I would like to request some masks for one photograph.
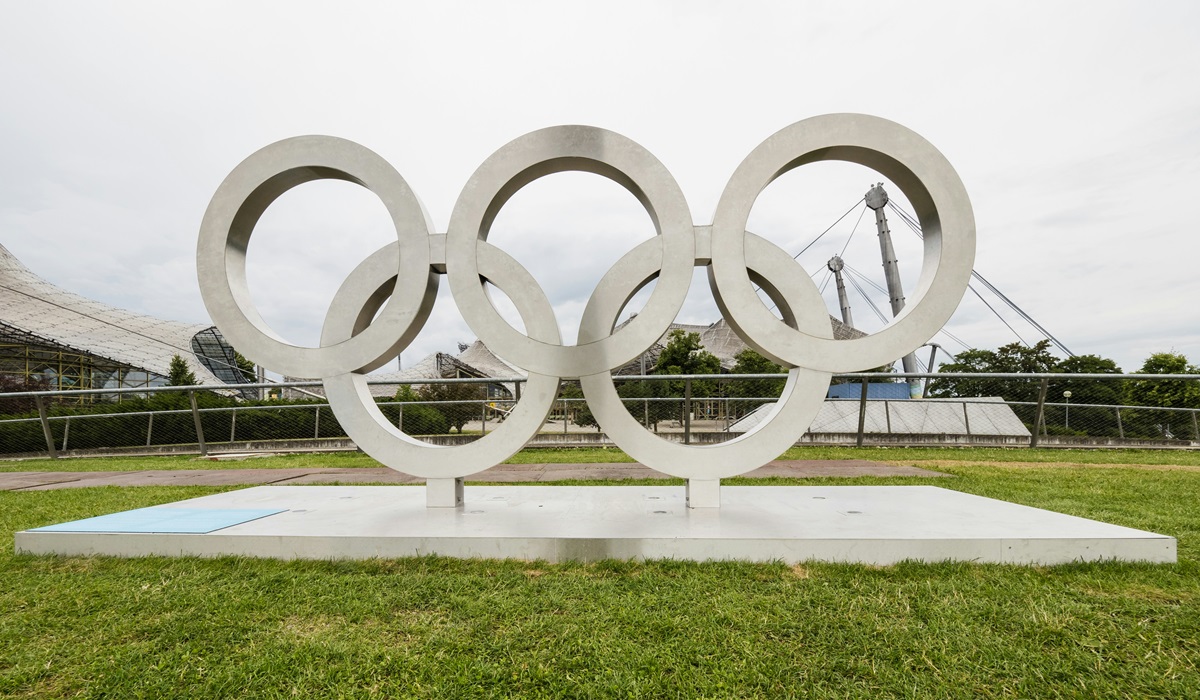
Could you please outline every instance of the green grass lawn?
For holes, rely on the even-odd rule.
[[[1133,449],[981,448],[948,448],[830,447],[806,446],[789,449],[780,458],[796,460],[843,460],[856,459],[921,466],[923,462],[1022,463],[1113,465],[1129,464],[1200,467],[1200,451],[1191,450]],[[43,459],[0,461],[0,472],[51,471],[118,471],[216,469],[329,468],[369,468],[381,466],[377,461],[359,451],[287,454],[239,460],[214,460],[185,455],[164,456]],[[506,461],[510,464],[579,463],[626,463],[635,461],[618,448],[527,448]]]
[[[13,556],[12,533],[21,529],[212,493],[221,489],[193,487],[102,488],[0,493],[0,697],[625,697],[1200,698],[1200,474],[1187,462],[1166,468],[1060,466],[1091,458],[1112,460],[1117,453],[1047,451],[1047,466],[1028,465],[1040,451],[1014,450],[1014,460],[987,460],[978,450],[948,458],[945,451],[888,451],[887,461],[942,460],[955,479],[803,480],[810,483],[928,483],[1177,536],[1181,561],[1175,565],[1095,564],[1044,567],[956,564],[890,566],[604,562],[590,565],[456,560],[437,558],[337,563],[246,560],[68,558]],[[1175,453],[1128,454],[1128,463],[1155,464]],[[878,452],[847,450],[843,458],[886,459]]]
[[[35,459],[0,461],[0,472],[55,471],[131,471],[154,470],[231,469],[348,468],[376,468],[382,465],[364,453],[353,451],[285,454],[232,460],[213,460],[190,455],[147,456],[47,459]],[[614,448],[530,448],[518,453],[506,462],[513,464],[568,463],[609,463],[634,461],[621,450]]]

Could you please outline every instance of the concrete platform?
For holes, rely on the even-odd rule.
[[[437,554],[456,557],[594,561],[605,558],[774,561],[835,561],[884,565],[906,560],[1048,564],[1104,560],[1176,562],[1175,538],[929,486],[723,486],[721,509],[687,509],[682,486],[469,486],[462,509],[426,509],[424,488],[385,486],[262,486],[173,503],[132,517],[134,521],[158,523],[159,532],[96,532],[94,523],[64,524],[16,533],[16,551],[39,554],[141,556],[246,556],[285,559],[336,559],[387,558]],[[283,511],[200,534],[170,525],[173,517],[190,525],[203,518],[196,510],[257,512]]]

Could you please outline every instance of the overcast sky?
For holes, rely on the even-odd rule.
[[[80,294],[160,317],[207,322],[196,279],[195,248],[200,219],[217,185],[245,156],[273,141],[299,134],[330,134],[360,142],[394,164],[423,201],[439,232],[444,232],[459,191],[478,165],[504,143],[540,127],[579,122],[614,130],[645,146],[676,176],[699,224],[707,224],[728,178],[745,155],[770,134],[807,116],[860,111],[900,122],[930,140],[955,166],[972,198],[978,229],[977,269],[1074,352],[1104,355],[1133,372],[1151,352],[1175,350],[1200,363],[1200,246],[1194,200],[1200,181],[1199,3],[1118,3],[656,3],[607,1],[602,3],[6,3],[0,30],[0,242],[41,276]],[[253,298],[277,332],[299,344],[315,344],[328,302],[350,269],[395,236],[375,196],[353,185],[320,181],[289,191],[263,217],[249,251]],[[489,239],[515,255],[546,289],[569,342],[592,286],[615,260],[654,230],[638,201],[614,183],[589,174],[561,174],[530,184],[504,208]],[[757,203],[749,227],[795,254],[848,210],[852,212],[799,260],[820,284],[826,259],[843,249],[849,266],[883,285],[872,217],[852,208],[879,175],[857,166],[828,163],[800,168],[769,187]],[[443,298],[421,337],[401,356],[405,365],[475,338],[456,313],[443,280]],[[1018,337],[970,294],[947,329],[971,346],[993,348]],[[909,290],[920,272],[920,242],[897,218],[892,219],[900,265]],[[680,321],[706,323],[718,318],[704,276],[699,274]],[[855,323],[868,331],[882,326],[866,302],[851,291]],[[1003,309],[1015,332],[1031,344],[1042,336]],[[825,292],[836,315],[832,284]],[[938,337],[951,352],[962,346]]]

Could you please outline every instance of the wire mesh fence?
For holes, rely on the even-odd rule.
[[[850,398],[827,399],[799,442],[842,444],[890,444],[1127,445],[1200,447],[1200,375],[927,375],[923,399],[874,398],[875,393],[906,395],[906,391],[876,392],[880,384],[896,385],[895,376],[858,374],[835,377],[835,382],[850,384]],[[167,387],[81,396],[87,392],[28,392],[0,394],[0,456],[110,453],[268,449],[273,445],[295,449],[354,449],[316,382],[294,382],[272,387],[300,387],[293,397],[251,401],[202,387]],[[614,376],[615,389],[629,415],[651,432],[677,442],[705,444],[731,440],[770,418],[787,380],[783,375]],[[373,387],[379,417],[403,433],[442,445],[476,440],[503,425],[520,399],[521,378],[498,379],[424,380],[419,383]],[[564,381],[535,443],[570,444],[609,444],[576,381]],[[1148,395],[1177,405],[1140,405],[1133,402]]]

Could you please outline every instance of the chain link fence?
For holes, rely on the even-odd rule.
[[[960,444],[1200,447],[1200,375],[910,375],[856,374],[835,376],[835,382],[851,384],[853,398],[828,399],[799,442],[818,444]],[[255,386],[276,398],[248,401],[200,386],[0,394],[0,457],[76,454],[195,453],[292,449],[355,449],[314,381]],[[695,445],[731,440],[768,418],[787,381],[784,375],[614,376],[617,393],[634,419],[662,438]],[[521,397],[522,378],[429,380],[372,387],[381,416],[404,433],[438,444],[457,444],[479,438],[502,425]],[[577,381],[564,381],[535,444],[574,445],[610,444],[587,405]],[[897,376],[916,382],[925,377],[923,399],[885,398],[912,393],[896,383]],[[1131,401],[1151,396],[1175,405],[1137,405]]]

